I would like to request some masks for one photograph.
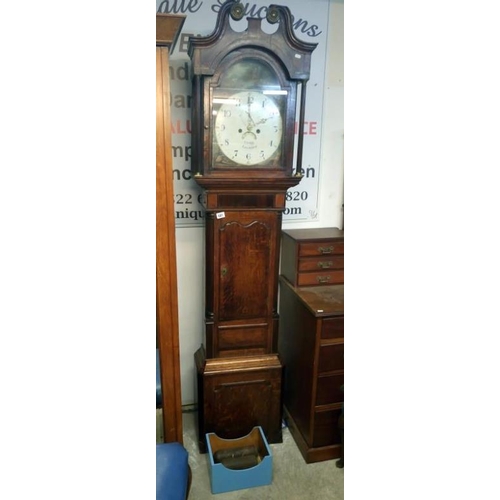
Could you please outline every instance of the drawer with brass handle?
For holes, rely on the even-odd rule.
[[[322,373],[327,372],[338,370],[343,370],[344,366],[344,346],[343,342],[326,345],[321,345],[319,352],[318,369],[318,373]]]
[[[308,258],[301,258],[298,263],[298,272],[309,272],[316,271],[324,269],[326,270],[331,269],[344,269],[344,255],[337,255],[335,256],[331,256],[327,258],[322,257]]]
[[[302,287],[303,286],[314,286],[323,285],[342,284],[344,281],[344,269],[340,270],[336,270],[327,272],[322,271],[315,273],[298,273],[296,279],[296,286]]]
[[[317,377],[316,398],[315,404],[318,406],[334,403],[343,402],[344,398],[343,388],[344,380],[344,376],[343,372],[338,374],[326,375],[321,375]]]
[[[342,240],[341,242],[337,242],[318,243],[313,242],[309,243],[301,243],[299,247],[299,257],[311,257],[321,255],[343,255],[344,251],[344,244]]]

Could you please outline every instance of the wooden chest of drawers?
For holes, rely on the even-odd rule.
[[[324,229],[303,229],[282,231],[282,251],[281,274],[287,278],[292,285],[301,287],[306,286],[314,286],[340,284],[344,282],[344,236],[343,231],[336,228],[326,228]]]
[[[338,285],[307,287],[294,287],[285,277],[281,276],[279,309],[280,319],[278,346],[279,355],[284,367],[284,412],[290,431],[307,463],[337,458],[341,457],[341,437],[338,426],[343,400],[344,366],[344,285]]]

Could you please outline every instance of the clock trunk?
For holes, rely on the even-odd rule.
[[[232,209],[221,212],[224,216],[219,218],[214,211],[207,218],[207,257],[207,283],[211,283],[210,293],[207,293],[206,316],[207,331],[206,342],[207,356],[212,357],[225,357],[273,353],[275,322],[277,317],[276,304],[278,249],[277,237],[281,227],[281,212],[252,210],[244,211]]]

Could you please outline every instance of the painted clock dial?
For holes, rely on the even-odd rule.
[[[234,163],[245,166],[256,166],[269,160],[276,152],[280,146],[282,139],[282,118],[279,107],[271,95],[261,92],[248,90],[236,93],[225,99],[220,99],[221,106],[217,111],[215,119],[215,142],[223,154]]]

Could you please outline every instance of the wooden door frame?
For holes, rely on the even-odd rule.
[[[156,14],[156,21],[156,184],[156,303],[157,325],[157,344],[159,349],[160,359],[164,437],[165,442],[183,442],[179,345],[179,332],[178,309],[176,253],[175,239],[174,198],[173,186],[170,107],[169,54],[173,49],[186,16]]]

